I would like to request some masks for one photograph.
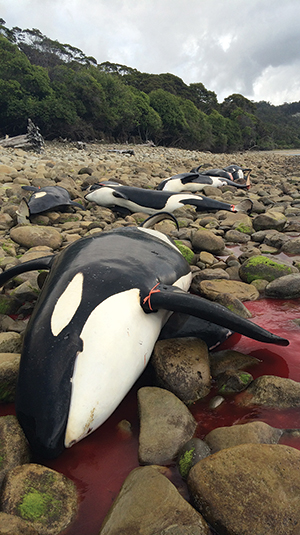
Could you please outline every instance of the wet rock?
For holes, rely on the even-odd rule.
[[[270,229],[274,229],[280,232],[283,230],[287,222],[286,216],[280,212],[268,211],[263,214],[258,215],[254,218],[252,222],[254,230],[257,231]]]
[[[125,481],[118,496],[107,515],[100,530],[100,535],[118,535],[122,533],[146,535],[177,535],[181,534],[188,535],[209,535],[209,529],[202,517],[179,493],[174,485],[153,466],[137,468],[131,472]]]
[[[291,408],[300,406],[300,383],[287,378],[278,377],[270,375],[265,375],[255,379],[245,391],[239,395],[238,399],[236,400],[239,405],[246,406],[259,405],[261,406],[272,407],[280,409]]]
[[[300,273],[292,273],[294,274],[287,275],[274,280],[267,285],[265,289],[265,296],[278,299],[294,299],[300,297]]]
[[[218,533],[246,535],[260,534],[267,535],[296,535],[300,521],[300,474],[299,470],[300,452],[296,449],[281,445],[257,444],[244,444],[235,447],[224,449],[198,462],[190,471],[188,478],[188,485],[197,509]]]
[[[196,253],[198,252],[205,251],[209,252],[213,254],[222,254],[225,246],[222,238],[216,235],[210,230],[201,229],[193,233],[191,239],[193,248]]]
[[[206,435],[205,440],[213,454],[222,449],[229,448],[242,444],[251,443],[277,444],[283,433],[281,429],[274,428],[266,423],[261,421],[255,421],[249,423],[233,425],[229,427],[218,427]]]
[[[31,526],[29,526],[27,522],[16,516],[7,514],[0,511],[0,535],[38,535],[38,532]]]
[[[5,353],[1,352],[0,355],[0,403],[10,403],[14,402],[15,398],[16,387],[19,370],[20,358],[20,353],[10,353],[12,352]]]
[[[213,377],[214,377],[227,371],[228,370],[236,370],[245,369],[251,366],[258,364],[260,361],[256,358],[250,355],[246,355],[234,350],[229,349],[215,352],[209,354],[210,361],[211,373]]]
[[[225,395],[231,393],[240,392],[244,390],[253,381],[253,377],[249,372],[241,371],[228,370],[223,373],[217,376],[217,386],[219,394]]]
[[[138,390],[138,403],[140,419],[139,452],[139,459],[142,464],[165,464],[176,457],[179,450],[193,435],[197,424],[195,420],[185,405],[172,393],[164,389],[153,387],[144,387]]]
[[[253,287],[243,282],[238,281],[224,280],[206,280],[199,283],[201,295],[211,300],[215,300],[219,294],[229,293],[241,301],[256,300],[259,296],[258,291]]]
[[[265,295],[265,289],[269,282],[263,279],[257,279],[251,282],[251,284],[258,290],[260,297],[264,297]]]
[[[252,316],[251,312],[247,309],[245,305],[237,298],[233,296],[229,293],[223,293],[225,294],[221,294],[217,295],[215,301],[220,304],[224,306],[233,312],[244,318],[251,318]]]
[[[174,393],[180,399],[185,403],[189,404],[206,396],[210,390],[210,373],[208,351],[206,343],[199,339],[193,338],[173,339],[161,340],[156,343],[151,360],[159,385]]]
[[[263,255],[259,255],[257,256],[253,256],[247,259],[241,266],[239,272],[241,279],[245,282],[250,283],[257,279],[262,279],[266,280],[270,282],[280,277],[294,273],[297,273],[298,271],[296,267],[288,265],[276,259],[270,258]]]
[[[57,472],[46,467],[37,464],[29,463],[15,468],[9,471],[6,475],[3,483],[1,499],[1,510],[6,513],[17,515],[37,530],[40,535],[56,535],[68,527],[75,517],[77,510],[77,493],[75,485],[68,478]]]
[[[37,246],[45,246],[49,247],[54,250],[58,249],[61,245],[62,241],[62,237],[59,231],[52,227],[46,227],[34,225],[24,226],[15,227],[11,229],[10,234],[11,239],[22,246],[27,248],[31,248]]]
[[[7,472],[20,465],[30,462],[30,451],[28,443],[16,417],[12,415],[0,417],[0,483],[1,485]]]
[[[191,468],[198,462],[212,453],[208,443],[198,438],[192,438],[181,448],[178,454],[177,461],[177,465],[180,473],[182,477],[186,479]]]

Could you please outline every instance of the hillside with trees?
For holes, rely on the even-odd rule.
[[[158,74],[147,74],[123,65],[106,62],[100,64],[92,57],[87,57],[80,49],[51,40],[37,29],[7,28],[4,20],[0,18],[0,137],[18,135],[26,132],[28,117],[38,126],[45,139],[66,138],[70,140],[144,143],[151,140],[157,145],[174,146],[186,149],[207,150],[214,152],[231,152],[239,150],[267,150],[277,148],[300,148],[300,102],[275,106],[267,102],[255,103],[239,94],[232,94],[219,103],[216,94],[208,89],[200,82],[187,85],[178,77],[170,73]]]

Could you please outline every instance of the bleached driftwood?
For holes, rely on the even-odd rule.
[[[44,140],[42,136],[38,127],[29,119],[28,120],[27,134],[24,134],[9,138],[10,137],[0,140],[0,146],[7,148],[18,148],[35,150],[40,153],[44,147]]]

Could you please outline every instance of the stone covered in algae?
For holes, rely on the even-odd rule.
[[[277,260],[274,260],[263,255],[259,255],[257,256],[253,256],[247,259],[241,266],[239,272],[240,278],[245,282],[250,283],[257,279],[263,279],[270,282],[280,277],[294,273],[299,271],[295,267],[286,265],[286,264]]]
[[[6,513],[18,516],[34,527],[40,535],[56,535],[68,527],[76,516],[77,510],[77,493],[76,488],[73,482],[63,475],[42,465],[31,463],[16,468],[7,473],[3,483],[0,506],[2,511]]]
[[[175,240],[175,243],[177,247],[186,260],[189,264],[193,264],[195,256],[193,251],[187,246],[183,244],[180,240]]]

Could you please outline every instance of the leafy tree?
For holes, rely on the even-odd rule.
[[[228,140],[226,119],[219,113],[214,109],[208,116],[208,120],[211,126],[212,130],[213,139],[212,144],[212,150],[216,152],[225,152],[227,149],[227,142]]]
[[[256,109],[256,104],[243,96],[239,94],[233,94],[225,98],[221,106],[221,113],[226,117],[230,117],[233,112],[238,108],[247,113],[254,114]]]
[[[194,105],[194,103],[186,99],[181,99],[180,106],[184,116],[187,126],[184,133],[184,139],[182,142],[182,147],[184,148],[200,150],[208,150],[211,148],[212,140],[212,129],[207,116]]]
[[[179,98],[162,89],[158,89],[150,93],[150,103],[160,116],[163,124],[162,135],[162,141],[167,144],[173,144],[177,145],[181,143],[186,129],[188,128],[188,125],[181,107],[181,102]]]
[[[216,94],[215,92],[207,90],[202,83],[193,83],[188,87],[190,88],[189,99],[193,101],[197,108],[201,109],[204,113],[208,114],[215,110],[219,111],[220,106],[219,105]]]

